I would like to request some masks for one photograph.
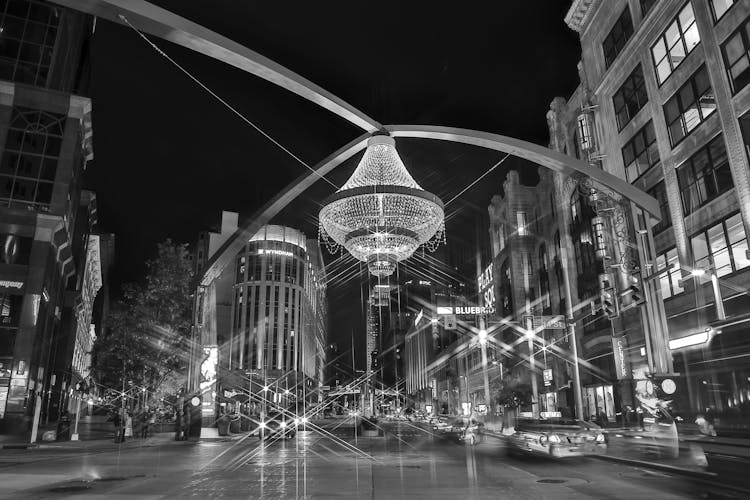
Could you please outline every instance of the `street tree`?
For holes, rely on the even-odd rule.
[[[137,402],[142,395],[152,395],[157,391],[172,393],[184,384],[188,358],[188,338],[190,329],[192,306],[191,283],[193,274],[187,245],[174,243],[170,239],[158,244],[156,256],[146,262],[147,274],[143,284],[130,284],[123,286],[123,298],[117,304],[110,316],[108,334],[94,345],[93,370],[98,381],[108,387],[120,391],[123,387]]]

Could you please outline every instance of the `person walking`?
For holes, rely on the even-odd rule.
[[[121,414],[119,410],[114,412],[113,419],[113,424],[115,428],[114,443],[118,443],[122,442],[123,438],[122,433],[123,435],[123,426]]]
[[[129,411],[126,411],[125,416],[125,427],[124,436],[127,437],[133,437],[132,418]]]
[[[143,439],[147,439],[149,434],[150,421],[151,419],[150,413],[147,409],[142,412],[141,418],[141,436]]]

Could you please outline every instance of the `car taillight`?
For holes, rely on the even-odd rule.
[[[561,439],[555,434],[550,434],[548,437],[549,442],[552,443],[560,443],[561,441]]]
[[[600,433],[601,434],[597,434],[596,438],[596,442],[601,443],[605,442],[605,437],[604,435]]]

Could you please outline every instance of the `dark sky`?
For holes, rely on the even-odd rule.
[[[553,97],[569,95],[577,85],[578,37],[562,22],[570,2],[557,0],[482,2],[239,2],[235,0],[159,0],[154,3],[227,36],[297,72],[385,124],[429,124],[473,128],[544,144],[548,141],[545,114]],[[85,186],[98,192],[100,230],[117,233],[116,282],[142,279],[145,260],[154,252],[156,243],[168,237],[180,241],[193,241],[198,232],[218,223],[222,208],[248,215],[305,169],[249,127],[161,57],[129,28],[99,20],[94,37],[92,86],[95,160],[86,171]],[[362,132],[341,119],[254,76],[155,38],[156,44],[256,124],[312,165]],[[396,147],[418,183],[447,201],[504,155],[471,147],[420,140],[400,140]],[[510,159],[448,209],[458,214],[448,223],[449,238],[471,238],[461,230],[478,211],[485,212],[491,195],[497,193],[508,166],[533,179],[535,166],[516,159]],[[316,235],[317,201],[330,194],[333,188],[320,181],[274,222],[297,226],[312,238]],[[338,186],[345,181],[359,158],[330,176]],[[343,293],[331,290],[332,300]]]

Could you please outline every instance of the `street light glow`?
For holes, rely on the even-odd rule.
[[[487,342],[487,331],[483,329],[479,331],[478,335],[480,344],[485,345]]]
[[[699,277],[705,275],[706,271],[704,269],[696,268],[697,269],[693,269],[690,274],[695,277]]]

